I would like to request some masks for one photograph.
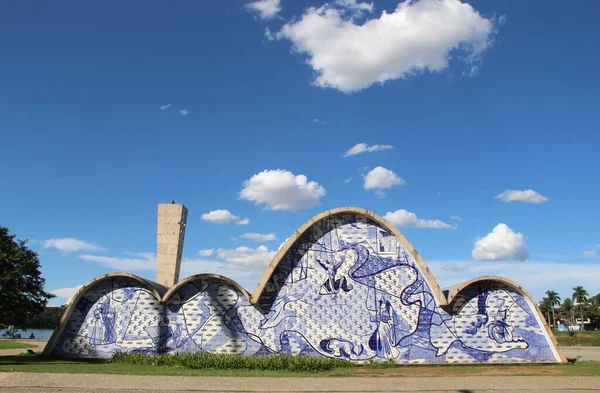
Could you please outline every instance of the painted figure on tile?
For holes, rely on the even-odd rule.
[[[337,294],[340,290],[347,292],[352,289],[352,285],[348,285],[347,280],[345,276],[336,279],[337,272],[344,261],[343,259],[335,263],[331,262],[328,258],[323,261],[319,259],[315,259],[318,263],[327,273],[328,277],[323,284],[321,288],[320,294],[326,295],[333,294]]]
[[[91,335],[91,342],[95,345],[113,344],[116,340],[115,325],[115,319],[116,317],[114,308],[110,305],[110,297],[107,296],[105,300],[100,305],[96,307],[94,314],[95,321]]]
[[[264,291],[254,304],[243,291],[225,279],[201,276],[182,284],[165,299],[133,282],[116,280],[97,286],[79,301],[56,347],[59,355],[109,356],[116,351],[130,351],[150,353],[202,352],[248,356],[271,354],[325,356],[356,361],[393,361],[401,363],[550,362],[560,359],[530,299],[518,290],[497,280],[482,280],[462,289],[449,306],[430,285],[428,275],[406,246],[368,216],[344,213],[330,216],[313,224],[287,251],[264,285]]]

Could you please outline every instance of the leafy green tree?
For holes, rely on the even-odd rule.
[[[587,299],[589,295],[587,291],[581,286],[578,286],[573,288],[574,293],[573,293],[572,297],[573,301],[577,302],[579,305],[581,317],[581,328],[580,330],[584,331],[584,325],[583,306],[587,300]]]
[[[549,290],[546,292],[547,298],[546,298],[551,307],[552,319],[552,325],[555,329],[556,326],[555,313],[555,306],[560,306],[561,299],[557,292],[556,292],[552,290]]]
[[[600,294],[598,294],[589,298],[588,299],[588,306],[584,312],[584,316],[586,319],[590,319],[591,323],[593,327],[598,328],[600,324]]]
[[[543,314],[544,312],[545,314],[547,319],[549,324],[550,324],[550,319],[551,311],[552,307],[553,307],[548,298],[544,297],[540,302],[539,306]]]
[[[573,324],[574,316],[574,304],[572,300],[573,299],[568,298],[563,301],[563,303],[560,308],[559,311],[562,317],[567,321],[567,325],[570,326]]]
[[[44,291],[45,279],[41,278],[40,265],[37,253],[29,249],[24,240],[15,240],[15,235],[9,234],[8,228],[0,226],[0,325],[7,325],[26,326],[28,321],[45,309],[48,300],[55,296]]]

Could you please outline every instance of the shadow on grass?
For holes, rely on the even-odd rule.
[[[4,356],[0,356],[0,366],[32,365],[51,364],[57,365],[78,364],[92,364],[97,365],[110,363],[110,359],[93,359],[71,358],[56,358],[32,354],[21,354],[23,355]]]

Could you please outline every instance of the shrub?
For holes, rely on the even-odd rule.
[[[182,353],[151,355],[139,353],[128,353],[116,352],[112,358],[113,362],[122,364],[179,367],[190,369],[235,369],[258,370],[306,371],[311,372],[325,371],[337,368],[351,367],[352,363],[348,361],[323,357],[276,355],[265,355],[246,357],[236,355],[216,354],[202,352],[194,353]]]

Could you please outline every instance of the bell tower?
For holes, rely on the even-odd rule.
[[[177,204],[173,201],[169,204],[159,204],[158,209],[157,232],[157,275],[156,279],[157,283],[169,288],[179,281],[180,268],[184,243],[187,215],[188,209],[182,204]]]

